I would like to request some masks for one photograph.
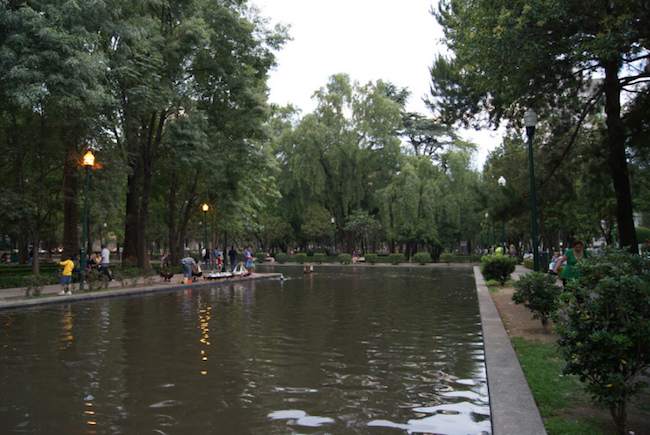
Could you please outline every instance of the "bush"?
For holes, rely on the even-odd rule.
[[[440,257],[440,261],[448,264],[452,262],[454,259],[454,255],[451,253],[442,253]]]
[[[394,265],[398,265],[406,261],[404,254],[398,253],[394,253],[389,255],[389,259],[390,263]]]
[[[373,264],[377,263],[378,259],[378,255],[376,254],[365,254],[364,259],[365,257],[365,262],[372,264]]]
[[[650,259],[622,251],[609,250],[605,254],[592,257],[577,266],[582,276],[576,280],[570,280],[567,284],[568,291],[560,295],[564,305],[564,315],[555,314],[553,318],[559,338],[558,343],[560,351],[567,363],[562,371],[566,374],[576,374],[594,399],[608,406],[619,434],[627,433],[626,426],[627,416],[626,407],[627,401],[647,387],[642,375],[650,363]]]
[[[318,263],[323,263],[327,261],[327,255],[323,253],[315,253],[313,257],[313,260]]]
[[[481,260],[483,264],[483,269],[482,273],[486,281],[489,280],[496,280],[503,286],[515,269],[516,263],[515,259],[505,255],[500,255],[487,255],[482,257]]]
[[[346,253],[340,253],[337,257],[337,261],[341,263],[342,264],[350,264],[351,262],[352,257],[350,254]]]
[[[288,258],[288,254],[283,252],[276,254],[275,259],[278,263],[283,264],[287,262]]]
[[[305,263],[307,260],[307,254],[305,253],[297,253],[295,256],[296,262],[300,263],[301,264]]]
[[[32,275],[24,277],[24,282],[26,286],[25,293],[25,297],[30,297],[30,294],[35,297],[40,296],[43,289],[46,284],[49,284],[50,280],[48,276],[40,275]]]
[[[430,254],[425,252],[419,252],[415,254],[414,254],[412,258],[413,262],[417,263],[421,265],[432,262],[432,260]]]
[[[637,243],[642,244],[644,243],[645,239],[646,239],[650,238],[650,229],[649,229],[645,227],[635,227],[635,231],[637,240]]]
[[[558,306],[558,299],[563,290],[556,284],[556,277],[538,272],[532,272],[524,275],[515,283],[515,291],[512,297],[513,301],[517,304],[522,304],[527,308],[533,312],[532,320],[540,319],[544,328],[546,329],[550,314],[554,312]]]
[[[268,253],[266,252],[259,252],[255,254],[254,255],[255,261],[261,264],[262,263],[264,262],[268,255]]]

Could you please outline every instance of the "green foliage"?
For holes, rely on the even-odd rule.
[[[36,297],[40,296],[44,286],[50,283],[49,277],[45,275],[32,275],[24,277],[25,291],[25,297],[30,297],[30,295]]]
[[[297,262],[301,264],[305,263],[307,260],[307,254],[305,253],[297,253],[295,256],[296,263]]]
[[[342,264],[350,264],[352,259],[352,258],[351,254],[345,253],[340,253],[337,257],[337,261]]]
[[[364,255],[365,261],[367,263],[373,264],[377,263],[378,259],[378,255],[373,253],[369,253]]]
[[[440,257],[440,261],[448,264],[452,262],[454,259],[454,255],[451,253],[442,253]]]
[[[556,276],[546,274],[539,272],[532,272],[524,275],[515,283],[515,291],[512,297],[513,301],[517,304],[522,304],[527,308],[533,312],[532,320],[540,319],[544,328],[548,326],[549,315],[558,308],[558,299],[563,290],[556,284]]]
[[[288,258],[289,257],[287,253],[282,252],[275,255],[275,259],[278,263],[283,264],[287,262]]]
[[[389,262],[394,265],[398,265],[406,261],[404,254],[398,253],[393,253],[389,255]]]
[[[258,252],[254,254],[255,261],[258,265],[263,263],[266,258],[267,258],[268,254],[267,252]]]
[[[323,263],[327,261],[328,260],[328,256],[324,253],[315,253],[313,256],[314,263],[315,262],[319,263]]]
[[[503,286],[510,276],[515,270],[516,264],[516,260],[505,255],[497,255],[487,255],[482,257],[481,261],[483,264],[482,274],[486,280],[496,280]]]
[[[567,286],[568,290],[561,297],[564,304],[564,316],[556,315],[553,319],[557,326],[555,330],[560,337],[558,343],[561,354],[567,362],[563,373],[578,375],[591,396],[609,408],[619,433],[626,433],[626,405],[629,399],[640,392],[646,385],[641,375],[650,365],[650,259],[624,252],[610,250],[602,255],[593,257],[578,266],[582,276],[579,280],[572,280]]]
[[[635,228],[637,241],[640,245],[642,242],[643,244],[646,239],[650,239],[650,229],[645,227],[637,227]]]
[[[423,265],[427,263],[431,263],[432,261],[430,254],[426,252],[419,252],[415,254],[414,254],[412,258],[413,262]]]

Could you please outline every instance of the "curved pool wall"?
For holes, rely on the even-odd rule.
[[[223,283],[169,292],[68,303],[11,311],[0,311],[0,359],[3,369],[0,379],[0,433],[263,433],[491,433],[491,428],[482,332],[472,268],[426,268],[318,267],[313,275],[303,275],[300,268],[274,268],[287,278]]]

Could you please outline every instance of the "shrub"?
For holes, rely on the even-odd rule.
[[[626,407],[627,401],[647,387],[642,375],[650,363],[650,259],[622,251],[609,251],[601,256],[594,256],[577,266],[582,275],[580,279],[567,282],[567,291],[560,296],[565,305],[563,315],[556,313],[553,317],[559,337],[558,343],[560,351],[567,363],[562,371],[566,374],[577,374],[593,398],[609,407],[618,433],[626,433],[627,412]]]
[[[556,277],[538,272],[533,272],[523,275],[515,284],[515,291],[512,297],[513,301],[517,304],[522,304],[527,308],[533,312],[532,320],[540,319],[545,330],[546,329],[550,314],[556,310],[558,306],[558,297],[562,293],[562,289],[556,285]]]
[[[350,264],[351,262],[352,257],[350,254],[346,253],[340,253],[337,257],[337,261],[341,263],[342,264]]]
[[[419,263],[421,265],[432,262],[432,260],[430,254],[425,252],[419,252],[415,254],[414,254],[412,258],[413,262]]]
[[[487,255],[482,257],[481,260],[483,264],[483,275],[486,280],[496,280],[503,286],[515,269],[516,264],[516,260],[506,255],[500,255]]]
[[[637,240],[637,243],[642,244],[644,243],[645,239],[650,238],[650,229],[645,227],[635,227],[635,231]]]
[[[307,254],[305,253],[297,253],[295,256],[296,261],[301,264],[305,263],[307,260]]]
[[[40,296],[43,289],[45,285],[49,283],[49,279],[47,276],[39,275],[24,276],[24,282],[26,286],[25,293],[25,297],[30,297],[30,294],[35,297]]]
[[[365,254],[364,259],[365,257],[365,262],[372,264],[373,264],[377,263],[378,259],[378,255],[376,254],[372,254]]]
[[[389,259],[390,263],[394,265],[398,265],[401,263],[406,261],[404,254],[398,253],[394,253],[389,255]]]
[[[314,261],[320,264],[327,261],[327,255],[323,253],[315,253],[313,257]]]
[[[283,264],[287,262],[288,258],[288,254],[283,252],[276,254],[275,259],[278,263]]]
[[[448,264],[452,262],[454,259],[454,255],[451,253],[442,253],[440,257],[440,261]]]
[[[268,255],[268,253],[264,252],[259,252],[255,254],[254,253],[255,261],[259,263],[261,263],[260,264],[264,262]]]

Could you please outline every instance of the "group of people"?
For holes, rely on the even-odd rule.
[[[223,255],[223,252],[218,250],[216,247],[210,252],[207,248],[203,259],[206,263],[211,265],[214,270],[223,270],[226,266]],[[243,250],[244,262],[244,267],[253,275],[255,271],[255,259],[252,254],[252,246],[248,246]],[[184,277],[191,279],[192,275],[192,268],[197,266],[196,262],[189,254],[181,260],[181,265],[183,268]],[[234,271],[239,261],[238,258],[238,253],[235,246],[233,244],[227,252],[230,272]]]
[[[86,265],[86,274],[92,273],[94,270],[98,270],[103,274],[108,277],[109,281],[113,281],[114,279],[113,275],[109,268],[110,260],[110,252],[105,245],[101,245],[101,253],[95,253],[93,257],[89,255],[87,256]],[[61,289],[59,295],[71,295],[71,280],[73,272],[78,272],[79,268],[77,264],[77,260],[75,255],[68,255],[59,262],[59,265],[63,266],[63,269],[60,281]]]

